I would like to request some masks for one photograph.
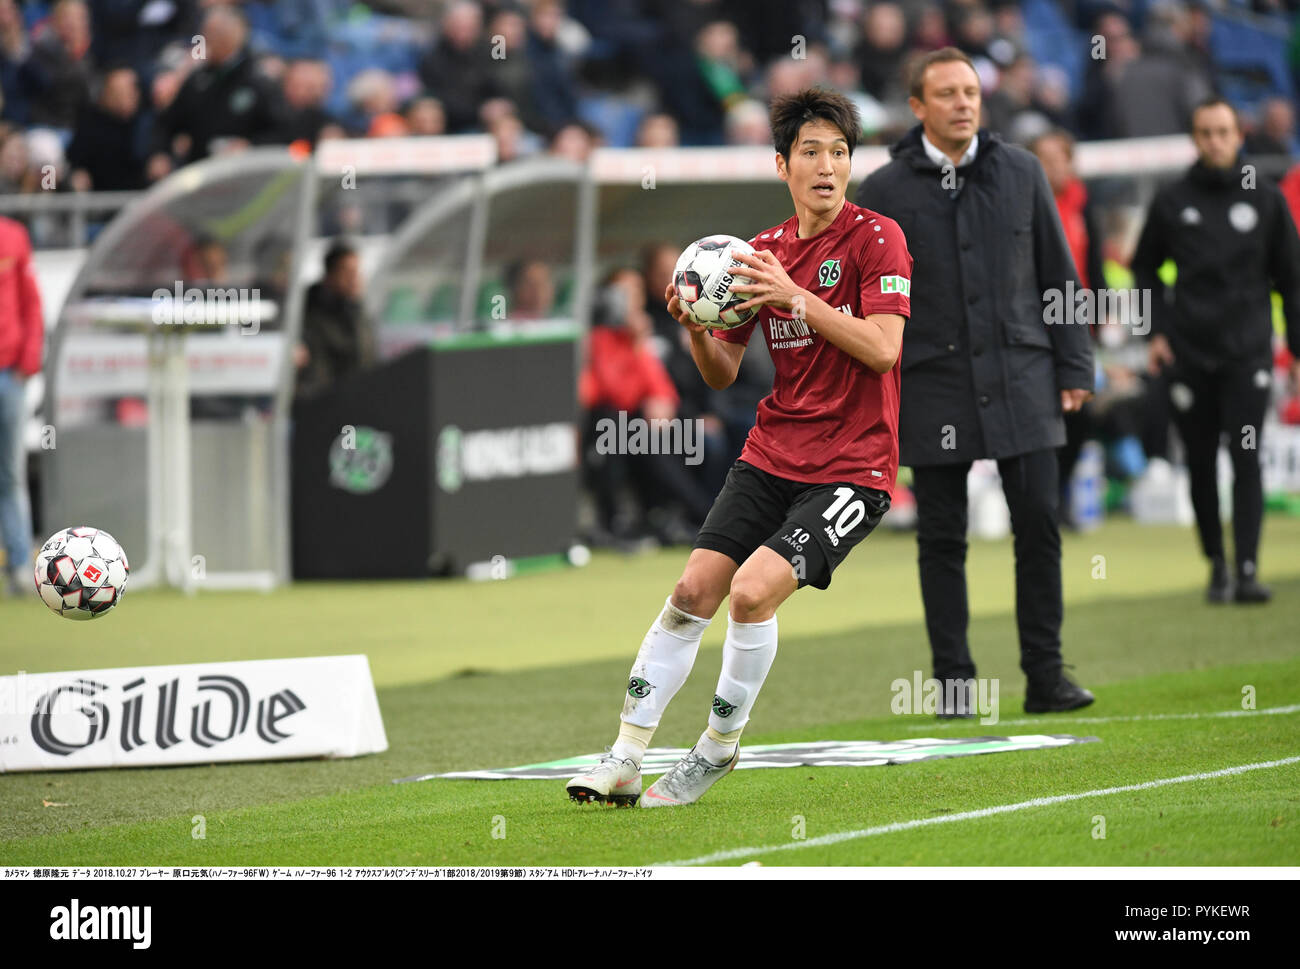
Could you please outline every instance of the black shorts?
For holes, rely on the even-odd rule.
[[[831,575],[850,550],[874,529],[890,506],[888,493],[849,483],[811,484],[780,478],[742,461],[735,462],[700,531],[694,547],[721,552],[741,564],[761,545],[772,549],[790,562],[799,578],[798,586],[810,585],[823,590],[830,585]]]

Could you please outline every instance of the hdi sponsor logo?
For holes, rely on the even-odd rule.
[[[151,906],[82,906],[77,898],[73,898],[68,906],[57,906],[51,909],[50,939],[61,941],[131,941],[133,949],[148,949],[151,944]]]

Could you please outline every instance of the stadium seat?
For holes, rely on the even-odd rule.
[[[498,296],[502,297],[507,301],[504,305],[508,307],[509,292],[503,280],[498,277],[484,278],[480,286],[477,296],[475,313],[476,319],[484,321],[493,320],[493,311],[494,301]]]
[[[1212,19],[1211,48],[1223,93],[1231,100],[1244,106],[1252,106],[1264,97],[1275,94],[1293,97],[1293,87],[1288,58],[1288,35],[1284,25],[1273,26],[1268,22],[1244,22],[1231,17],[1217,15]]]
[[[1027,0],[1021,8],[1025,26],[1025,40],[1029,52],[1037,63],[1054,65],[1064,71],[1068,79],[1071,99],[1076,98],[1082,90],[1085,67],[1088,53],[1088,36],[1070,25],[1059,6],[1050,0]]]
[[[436,287],[424,309],[424,318],[437,321],[452,320],[456,318],[459,308],[460,289],[456,284],[448,282]]]
[[[413,287],[396,287],[389,293],[387,305],[384,312],[384,322],[398,324],[416,322],[422,318],[418,294]]]
[[[587,95],[580,98],[578,106],[578,116],[584,121],[600,129],[611,147],[628,147],[635,144],[637,127],[644,113],[641,109],[613,95]]]
[[[569,275],[563,275],[556,280],[555,311],[556,316],[562,316],[573,312],[575,290],[573,277]]]

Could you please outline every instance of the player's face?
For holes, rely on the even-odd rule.
[[[926,70],[922,86],[923,98],[909,98],[909,104],[918,120],[923,124],[927,137],[940,149],[948,151],[968,144],[977,131],[981,107],[979,78],[970,66],[960,61],[932,63]]]
[[[802,125],[791,149],[788,161],[778,155],[778,173],[788,184],[797,207],[801,206],[815,214],[829,213],[837,209],[844,201],[851,169],[848,143],[838,127],[826,121],[816,120]]]
[[[1233,113],[1227,105],[1213,105],[1196,111],[1193,120],[1193,140],[1202,163],[1211,168],[1226,169],[1233,165],[1242,146],[1242,136]]]

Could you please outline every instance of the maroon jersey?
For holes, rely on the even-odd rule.
[[[773,392],[759,403],[756,423],[749,434],[740,459],[779,477],[806,483],[849,482],[892,493],[898,468],[899,361],[888,373],[878,374],[831,343],[790,312],[764,305],[755,319],[737,328],[713,331],[713,337],[734,343],[747,343],[756,326],[761,327],[775,365]],[[750,240],[756,250],[771,249],[793,282],[848,315],[861,320],[876,312],[910,316],[911,259],[903,233],[895,221],[847,201],[834,223],[812,238],[799,239],[797,215]]]

